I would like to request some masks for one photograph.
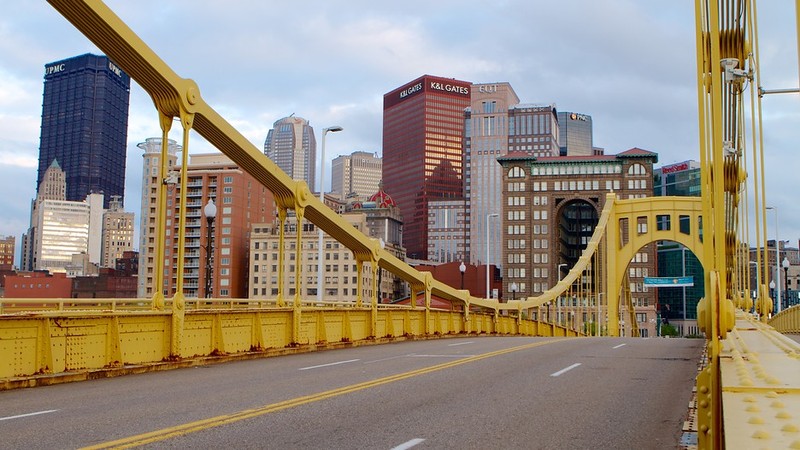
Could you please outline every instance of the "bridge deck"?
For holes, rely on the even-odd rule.
[[[727,448],[800,448],[800,344],[770,327],[740,312],[737,316],[736,327],[724,342],[720,360],[722,384],[724,428]]]

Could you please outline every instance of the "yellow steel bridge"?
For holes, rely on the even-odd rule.
[[[204,357],[253,357],[441,334],[484,333],[577,337],[583,334],[562,324],[528,320],[525,313],[550,303],[565,293],[582,298],[586,307],[606,310],[606,334],[618,337],[620,304],[633,311],[624,285],[627,266],[640,247],[665,239],[681,243],[695,253],[705,270],[705,296],[698,306],[698,324],[706,335],[708,363],[697,377],[698,438],[701,448],[800,447],[800,345],[780,333],[800,333],[800,307],[794,307],[773,316],[766,286],[749,286],[749,244],[766,250],[766,222],[760,86],[755,0],[695,0],[702,198],[668,197],[621,200],[610,192],[587,250],[567,276],[543,295],[504,303],[471,296],[409,266],[353,227],[312,195],[305,182],[292,180],[205,102],[195,81],[180,77],[104,4],[93,0],[50,0],[52,6],[80,30],[151,95],[162,131],[161,179],[167,179],[167,136],[176,117],[182,125],[183,167],[187,164],[190,130],[194,130],[274,193],[282,226],[290,209],[299,220],[307,219],[351,250],[358,264],[359,293],[362,267],[387,270],[408,284],[418,297],[408,306],[378,305],[374,276],[371,298],[351,303],[320,302],[286,294],[280,282],[277,298],[267,301],[185,299],[183,293],[184,235],[179,235],[176,294],[170,299],[157,292],[153,299],[106,300],[0,299],[0,389],[52,383],[55,379],[78,379],[201,363]],[[156,285],[162,287],[167,192],[159,190]],[[452,310],[438,310],[430,307],[433,296],[452,302]],[[185,190],[181,192],[179,229],[184,229],[186,214]],[[595,277],[592,291],[584,291],[583,276]],[[749,216],[754,215],[755,242],[750,242]],[[302,235],[297,232],[296,252],[303,252]],[[302,272],[295,272],[295,286],[303,284]],[[284,261],[284,236],[281,230],[280,259]],[[758,291],[755,306],[745,293]],[[767,256],[759,251],[757,267],[768,267],[760,261]],[[187,172],[182,170],[180,184],[187,184]],[[688,224],[676,228],[655,223]],[[796,4],[800,23],[800,0]]]

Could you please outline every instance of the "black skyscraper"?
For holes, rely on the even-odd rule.
[[[105,208],[114,194],[124,198],[127,131],[130,87],[130,78],[105,56],[86,54],[45,65],[45,74],[37,187],[46,171],[55,158],[66,173],[66,200],[81,201],[91,192],[101,192],[105,194]]]

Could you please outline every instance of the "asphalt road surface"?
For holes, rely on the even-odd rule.
[[[0,449],[108,447],[180,448],[357,449],[536,449],[677,448],[704,340],[684,339],[471,337],[397,343],[238,362],[20,390],[0,392]]]

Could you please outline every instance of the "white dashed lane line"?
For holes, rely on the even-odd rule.
[[[581,365],[581,363],[576,363],[550,375],[552,377],[557,377]]]
[[[359,361],[359,359],[355,359],[351,360],[341,361],[331,363],[312,366],[300,368],[297,370],[308,370],[326,367],[344,364],[355,362]]]

